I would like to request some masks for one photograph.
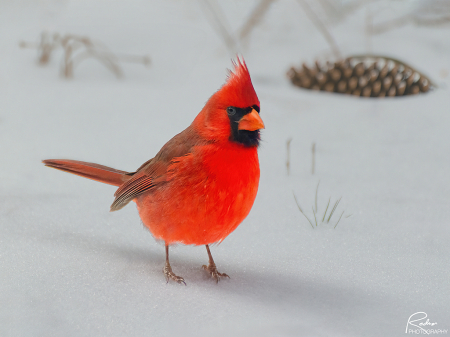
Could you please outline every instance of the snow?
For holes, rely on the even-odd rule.
[[[165,1],[76,1],[64,0],[0,2],[0,336],[209,336],[403,336],[409,315],[423,310],[439,329],[450,329],[450,269],[450,180],[449,85],[450,29],[443,27],[420,27],[409,25],[372,37],[369,47],[364,32],[365,9],[358,9],[331,30],[345,55],[373,52],[399,58],[430,76],[439,86],[430,94],[394,99],[365,99],[301,90],[290,85],[285,75],[290,66],[330,56],[326,43],[295,1],[275,1],[261,24],[252,31],[248,45],[241,48],[261,102],[261,115],[266,125],[260,150],[261,180],[258,196],[250,216],[221,244],[211,247],[218,269],[232,276],[216,285],[200,268],[208,261],[204,247],[178,246],[170,249],[173,270],[186,279],[187,287],[163,279],[164,250],[142,225],[133,204],[114,214],[109,212],[115,188],[43,167],[40,161],[47,158],[67,158],[95,162],[124,170],[134,170],[154,155],[165,142],[189,124],[212,93],[224,82],[231,55],[204,15],[201,2]],[[96,60],[88,60],[75,69],[74,80],[65,80],[59,75],[61,56],[58,52],[46,67],[36,65],[36,51],[18,48],[19,40],[34,41],[43,30],[86,35],[103,42],[114,52],[151,56],[151,67],[122,63],[126,78],[119,80]],[[343,197],[330,223],[312,227],[294,204],[293,191],[310,220],[318,181],[318,214],[322,215],[328,202]],[[256,2],[219,2],[230,25],[236,32]],[[291,174],[286,173],[286,141],[291,137]],[[311,175],[311,145],[316,142],[316,170]],[[341,212],[346,212],[337,226],[333,229]]]

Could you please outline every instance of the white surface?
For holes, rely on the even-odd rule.
[[[324,40],[307,19],[295,1],[276,1],[261,24],[253,31],[248,47],[242,50],[261,102],[261,114],[266,125],[260,150],[261,180],[258,197],[248,218],[220,245],[211,248],[219,270],[232,276],[216,285],[199,267],[208,261],[204,247],[177,246],[171,249],[171,262],[175,272],[186,278],[187,287],[165,282],[162,272],[165,251],[142,226],[133,204],[118,212],[108,213],[115,188],[43,167],[39,160],[50,158],[67,158],[95,162],[131,172],[154,155],[167,140],[190,124],[209,96],[223,84],[230,57],[196,1],[46,1],[0,2],[0,336],[164,336],[175,333],[185,336],[402,336],[409,316],[423,310],[440,329],[450,329],[449,279],[450,235],[450,135],[449,86],[450,29],[406,27],[372,38],[372,51],[402,59],[433,77],[440,89],[426,95],[395,99],[363,99],[301,90],[291,86],[284,74],[289,67],[330,53]],[[124,63],[125,79],[118,80],[96,61],[87,61],[75,70],[75,79],[68,81],[59,77],[60,53],[45,68],[35,65],[35,51],[18,49],[19,40],[35,40],[43,29],[65,33],[84,34],[101,41],[115,52],[151,55],[153,63],[150,69]],[[365,52],[364,10],[359,10],[332,30],[345,55]],[[311,219],[316,185],[320,178],[318,213],[322,214],[329,198],[344,196],[331,222],[313,229],[295,206],[292,190]],[[238,28],[253,6],[253,2],[222,2],[230,26]],[[291,176],[286,175],[286,139],[291,138]],[[316,173],[311,176],[311,143],[316,142]],[[352,217],[342,218],[336,229],[331,228],[343,210]]]

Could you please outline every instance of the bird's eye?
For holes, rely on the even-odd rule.
[[[236,114],[236,108],[232,107],[228,107],[227,110],[227,114],[230,116],[232,116]]]

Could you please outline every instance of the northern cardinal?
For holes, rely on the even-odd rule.
[[[260,176],[260,171],[257,150],[260,139],[260,129],[264,129],[264,124],[259,114],[260,104],[252,84],[245,61],[237,58],[225,84],[212,95],[190,126],[167,142],[155,156],[146,162],[134,172],[127,172],[92,163],[70,160],[59,160],[51,159],[42,161],[47,166],[118,187],[111,211],[119,210],[133,200],[136,202],[140,217],[155,239],[165,241],[166,261],[163,270],[167,283],[169,278],[177,282],[186,284],[183,278],[174,273],[169,263],[169,245],[179,243],[190,245],[205,245],[209,258],[209,265],[202,266],[216,282],[227,274],[218,272],[209,248],[209,244],[222,242],[244,219],[248,215],[256,197]]]

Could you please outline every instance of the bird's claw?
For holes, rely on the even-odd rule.
[[[184,278],[176,275],[174,274],[170,265],[171,264],[166,263],[165,267],[163,268],[163,272],[165,276],[166,280],[166,284],[167,283],[169,282],[169,278],[175,281],[179,284],[184,283],[182,284],[186,285]]]
[[[211,265],[210,263],[208,266],[204,265],[203,264],[202,269],[206,270],[211,277],[212,278],[218,283],[221,277],[225,277],[230,278],[226,273],[222,273],[218,272],[216,267],[215,264]]]

